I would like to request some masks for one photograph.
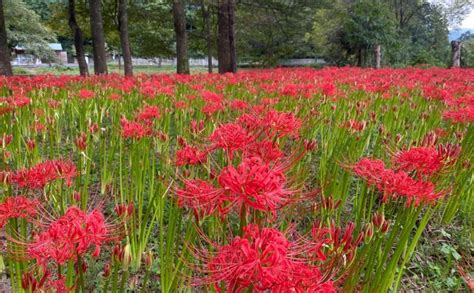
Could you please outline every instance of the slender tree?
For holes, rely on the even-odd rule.
[[[10,61],[10,53],[7,42],[7,37],[3,7],[3,0],[0,0],[0,75],[4,75],[9,76],[13,75],[12,69]]]
[[[231,73],[232,72],[237,72],[237,59],[236,52],[235,31],[235,0],[227,0],[229,1],[228,8],[228,15],[229,22],[228,26],[229,34],[230,58]]]
[[[236,72],[236,59],[234,26],[235,12],[235,2],[232,0],[219,0],[218,11],[218,51],[219,73]]]
[[[452,57],[451,68],[459,68],[461,64],[461,49],[462,45],[461,41],[452,41],[451,44],[452,53]]]
[[[173,0],[173,11],[174,27],[176,39],[177,66],[177,74],[190,74],[189,61],[187,51],[187,45],[186,23],[186,19],[184,5],[184,0]]]
[[[374,48],[374,68],[376,69],[380,69],[381,67],[381,46],[380,44],[376,44]]]
[[[85,58],[85,54],[83,42],[83,37],[82,32],[78,24],[76,19],[75,4],[75,0],[68,0],[68,12],[69,16],[68,23],[73,33],[74,37],[74,43],[80,74],[81,76],[85,76],[89,75],[88,66]]]
[[[92,39],[93,46],[94,62],[94,71],[96,75],[107,74],[106,52],[105,47],[105,38],[104,34],[102,13],[101,0],[90,0],[89,3],[90,19]]]
[[[122,51],[122,53],[124,60],[124,74],[127,76],[133,76],[133,71],[132,58],[129,39],[128,24],[127,4],[127,0],[119,0],[118,15],[118,19],[120,35],[120,39]],[[119,58],[120,61],[120,55]]]
[[[201,0],[200,5],[201,3],[201,8],[204,24],[204,31],[207,48],[208,71],[208,73],[212,73],[213,71],[213,67],[212,46],[212,41],[211,24],[211,20],[210,7],[205,5],[204,0]]]

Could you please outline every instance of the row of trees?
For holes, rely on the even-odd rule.
[[[97,0],[90,0],[86,2],[77,3],[73,0],[67,0],[67,20],[73,40],[74,47],[81,75],[85,76],[89,74],[86,58],[85,42],[82,23],[88,16],[90,23],[90,37],[94,62],[94,73],[99,75],[108,73],[107,63],[106,38],[105,25],[110,29],[110,23],[104,22],[104,7],[107,14],[113,13],[112,22],[117,30],[119,37],[120,49],[124,62],[124,73],[128,76],[133,75],[132,56],[132,51],[129,33],[128,0],[118,0],[114,3]],[[237,68],[235,33],[235,0],[222,0],[210,1],[200,0],[199,6],[205,19],[206,33],[206,40],[208,49],[209,71],[212,72],[212,41],[210,17],[211,11],[217,11],[217,28],[218,32],[217,41],[217,53],[220,73],[236,72]],[[174,26],[175,42],[177,62],[177,74],[189,74],[188,39],[188,28],[186,12],[186,6],[192,4],[182,0],[169,0],[167,1],[133,1],[134,11],[145,12],[155,5],[171,6]],[[12,75],[12,69],[10,63],[10,51],[2,0],[0,0],[0,75]],[[45,8],[43,17],[49,18],[50,23],[60,23],[64,21],[56,22],[58,17],[65,19],[63,2],[46,1],[30,1],[30,5]],[[161,39],[152,40],[144,34],[136,41],[157,42]],[[147,45],[142,43],[144,47],[137,50],[146,52],[143,56],[152,55],[147,50]],[[158,27],[148,28],[148,33],[154,35],[154,30],[161,31]],[[156,53],[160,53],[161,49],[151,45],[151,50],[156,49]],[[105,15],[110,19],[111,15]],[[64,33],[58,30],[59,34]],[[83,14],[87,11],[88,15]]]
[[[30,19],[39,19],[35,28],[46,27],[55,38],[77,56],[81,74],[88,75],[84,56],[91,53],[94,57],[94,71],[98,74],[107,73],[106,50],[116,52],[123,56],[125,75],[133,74],[131,55],[152,59],[164,57],[177,57],[177,73],[189,73],[189,57],[207,57],[209,72],[212,72],[212,57],[216,56],[219,63],[219,72],[236,72],[238,51],[239,64],[266,66],[277,65],[280,59],[295,58],[321,58],[332,65],[383,66],[404,66],[422,64],[445,66],[449,64],[451,47],[448,38],[448,29],[455,26],[466,16],[473,4],[473,0],[147,0],[116,0],[112,1],[88,0],[1,0],[6,2],[7,46],[11,47],[30,38],[13,40],[19,25],[11,25],[14,20],[11,5],[28,6],[40,16],[28,17],[28,22],[35,23]],[[49,37],[42,31],[34,34],[37,43],[40,36]],[[6,26],[1,20],[0,25]]]

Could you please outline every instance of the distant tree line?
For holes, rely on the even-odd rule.
[[[48,52],[46,43],[56,40],[62,43],[63,47],[76,56],[81,75],[89,75],[86,55],[93,54],[95,74],[107,74],[107,53],[115,52],[122,56],[125,75],[133,75],[132,55],[147,58],[177,57],[177,73],[189,74],[189,57],[208,58],[208,71],[213,72],[212,63],[213,57],[218,57],[218,73],[236,72],[238,64],[265,66],[275,66],[281,59],[298,58],[323,58],[328,64],[337,65],[372,66],[376,68],[384,66],[410,66],[420,64],[443,66],[452,65],[454,61],[448,37],[448,28],[458,25],[472,8],[473,0],[256,0],[71,0],[0,0],[0,74],[11,75],[10,49],[17,45],[27,47],[36,55],[46,59]],[[461,41],[458,52],[460,66],[472,66],[469,56],[472,36],[466,35]]]

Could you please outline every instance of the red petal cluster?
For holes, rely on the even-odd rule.
[[[93,254],[96,258],[100,253],[100,246],[109,239],[108,230],[106,226],[104,217],[101,212],[97,210],[87,213],[76,207],[70,207],[63,216],[49,224],[45,231],[40,233],[34,237],[34,241],[28,245],[27,250],[28,255],[36,260],[38,264],[46,267],[49,260],[53,260],[59,264],[63,264],[70,260],[76,261],[78,256],[84,255],[90,247],[95,247]]]
[[[249,225],[243,228],[243,237],[236,237],[227,245],[216,247],[217,251],[214,256],[210,257],[206,265],[210,276],[203,281],[214,284],[217,291],[222,291],[219,284],[224,283],[227,292],[242,292],[250,288],[255,292],[336,292],[333,284],[329,281],[324,281],[318,267],[311,265],[303,260],[293,260],[291,251],[293,243],[288,240],[280,231],[270,228],[260,228],[256,225]]]
[[[22,188],[41,189],[48,183],[58,179],[64,179],[69,186],[72,184],[72,179],[78,174],[75,166],[72,162],[60,160],[50,160],[38,164],[30,169],[23,169],[13,173],[9,178],[9,182]]]
[[[16,218],[23,218],[29,220],[37,215],[37,207],[39,206],[39,202],[36,200],[31,200],[23,196],[17,196],[13,197],[7,197],[4,202],[0,204],[0,229],[6,224],[9,219]]]

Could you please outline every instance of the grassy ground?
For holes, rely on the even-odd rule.
[[[30,67],[31,66],[24,67],[22,66],[14,67],[14,75],[32,75],[49,74],[58,75],[62,74],[67,75],[75,75],[79,74],[79,70],[77,66],[57,65],[51,65],[53,66]],[[139,65],[134,67],[134,72],[137,73],[155,74],[158,73],[174,73],[177,67],[168,65],[159,67],[151,65]],[[117,64],[108,64],[109,73],[123,73],[123,67],[119,68]],[[196,73],[207,72],[207,67],[191,67],[191,73]],[[89,71],[93,73],[93,67],[89,67]]]

